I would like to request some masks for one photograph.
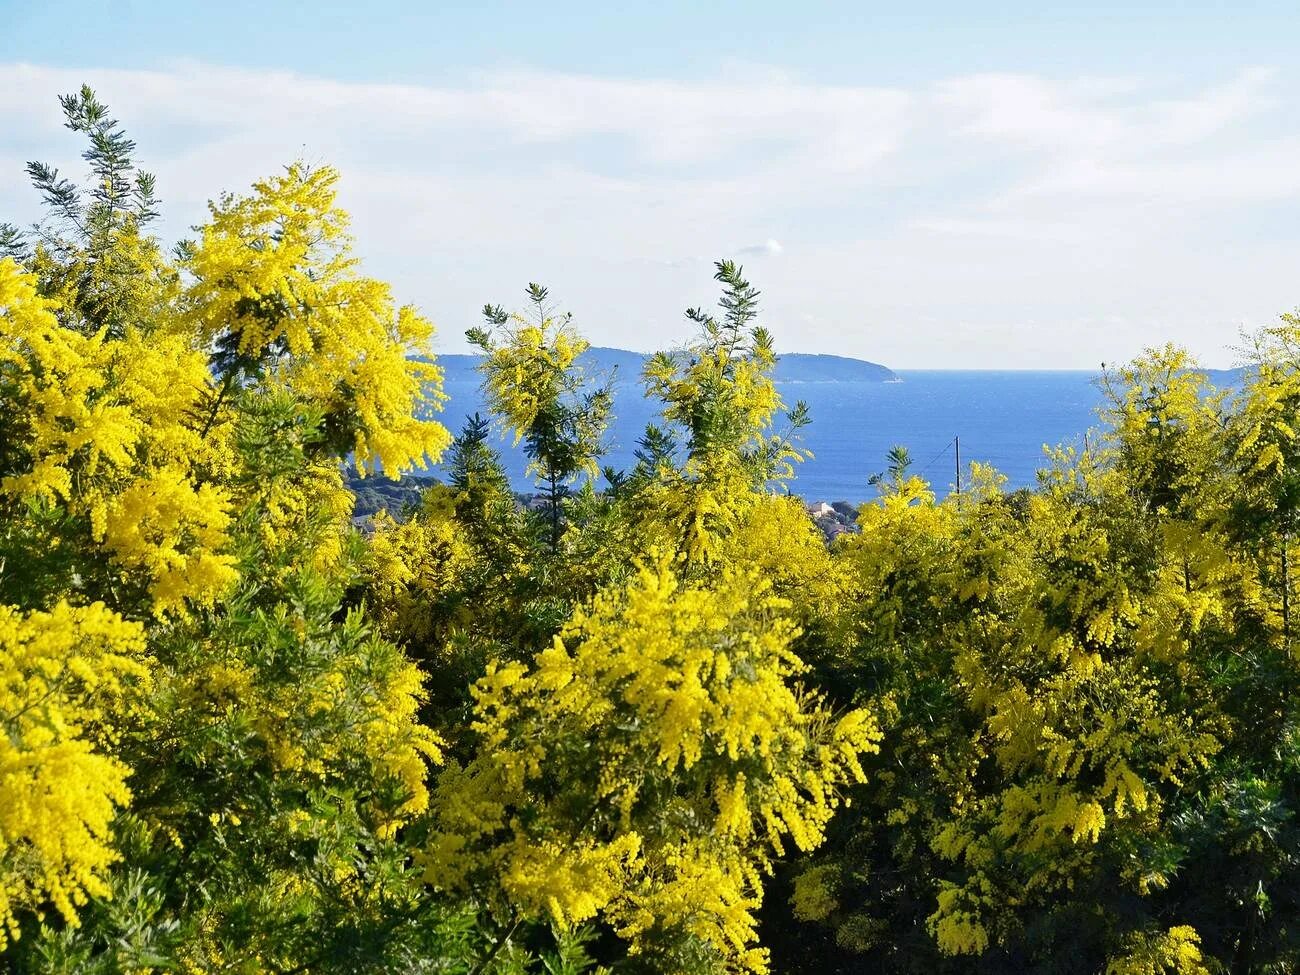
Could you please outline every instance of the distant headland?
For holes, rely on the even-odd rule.
[[[869,382],[873,383],[902,382],[901,378],[886,366],[870,361],[830,354],[787,353],[779,356],[774,377],[777,384]],[[608,372],[616,370],[619,382],[635,382],[647,357],[645,353],[606,347],[592,347],[585,352],[581,360],[583,367],[596,372]],[[437,356],[436,362],[444,369],[446,380],[450,383],[466,380],[477,382],[476,368],[481,356],[468,354],[446,354]]]

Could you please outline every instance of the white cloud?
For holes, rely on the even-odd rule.
[[[741,247],[735,253],[741,256],[773,257],[781,255],[784,251],[783,245],[776,239],[768,238],[765,242]]]
[[[1213,357],[1233,339],[1224,326],[1286,308],[1300,241],[1300,139],[1293,137],[1296,84],[1273,71],[1251,68],[1203,88],[1135,77],[1065,79],[1009,74],[962,77],[915,87],[820,85],[755,66],[732,65],[712,81],[643,80],[517,71],[482,75],[443,87],[345,82],[297,75],[182,62],[160,70],[124,71],[0,64],[0,219],[32,219],[39,209],[20,178],[20,160],[39,157],[79,174],[78,143],[61,125],[56,96],[86,81],[95,86],[137,140],[142,161],[158,173],[173,236],[202,218],[204,201],[224,189],[237,190],[299,155],[343,170],[342,192],[368,265],[458,334],[485,301],[506,301],[528,280],[545,280],[598,342],[643,347],[680,340],[687,325],[647,327],[648,322],[680,322],[680,309],[710,297],[709,260],[730,255],[783,257],[753,268],[779,339],[785,346],[858,354],[899,365],[1076,365],[1131,356],[1143,344],[1175,337]]]

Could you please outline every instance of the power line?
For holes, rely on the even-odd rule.
[[[918,475],[922,475],[929,471],[938,461],[946,456],[948,451],[955,444],[956,436],[946,443],[934,457],[923,467],[918,470]]]

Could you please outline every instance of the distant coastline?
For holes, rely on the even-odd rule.
[[[773,379],[778,384],[833,383],[898,383],[904,380],[893,369],[872,361],[831,354],[787,353],[779,355]],[[607,347],[592,347],[585,352],[580,361],[583,368],[596,373],[615,373],[620,384],[637,381],[648,354]],[[435,362],[444,370],[445,380],[449,383],[478,380],[476,369],[482,357],[470,354],[437,355]]]

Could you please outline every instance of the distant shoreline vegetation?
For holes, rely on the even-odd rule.
[[[346,474],[346,486],[354,495],[353,526],[364,532],[371,530],[376,516],[383,512],[399,524],[419,512],[423,494],[428,489],[446,486],[446,482],[434,475],[408,475],[397,481],[378,474],[363,478],[349,470]],[[826,501],[800,498],[810,519],[822,533],[828,543],[842,534],[855,532],[860,504],[844,500]],[[545,511],[548,506],[544,495],[532,492],[514,492],[515,505],[519,511]]]

